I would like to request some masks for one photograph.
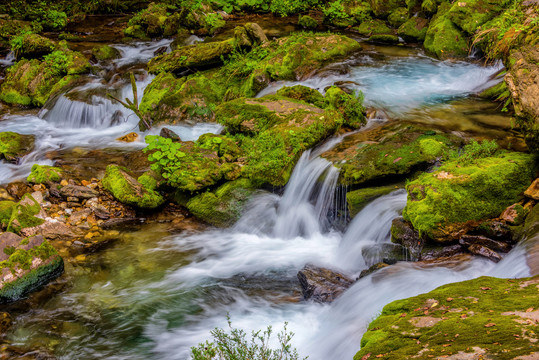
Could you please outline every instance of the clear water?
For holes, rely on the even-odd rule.
[[[406,195],[398,191],[378,199],[363,209],[343,232],[335,230],[327,220],[326,213],[334,211],[337,170],[317,156],[340,139],[335,139],[317,150],[303,155],[282,195],[261,192],[252,201],[242,219],[232,228],[170,234],[163,226],[156,225],[122,233],[115,246],[96,254],[89,254],[85,261],[66,268],[67,287],[60,293],[40,302],[35,310],[18,314],[10,340],[16,345],[47,348],[60,359],[187,359],[190,347],[209,338],[211,328],[226,327],[226,314],[230,315],[234,326],[250,331],[272,325],[278,331],[286,320],[295,335],[293,342],[302,354],[314,359],[350,359],[358,349],[365,327],[387,302],[429,291],[440,285],[481,276],[519,277],[531,274],[526,259],[526,247],[517,247],[498,264],[476,259],[453,266],[422,267],[411,263],[399,263],[360,280],[331,306],[300,301],[296,273],[307,263],[328,267],[355,276],[373,260],[362,257],[364,248],[389,242],[390,223],[405,206]],[[337,81],[354,81],[356,88],[364,91],[367,102],[400,114],[409,113],[464,97],[491,84],[490,76],[499,70],[499,66],[484,67],[462,62],[441,62],[420,56],[392,58],[379,62],[367,55],[363,63],[352,68],[349,74],[317,77],[302,83],[321,90]],[[67,94],[48,106],[48,111],[40,114],[14,114],[2,118],[2,130],[37,135],[36,150],[17,165],[0,164],[0,184],[26,176],[33,163],[52,163],[47,157],[49,151],[79,147],[91,149],[114,148],[130,151],[144,147],[143,141],[127,144],[116,141],[117,137],[137,129],[138,118],[93,91],[97,88],[110,89],[102,79],[94,78],[77,91],[94,93],[86,101],[74,100]],[[171,44],[167,41],[116,46],[124,56],[115,62],[118,67],[145,63],[157,48]],[[194,126],[169,126],[185,140],[194,140],[203,133],[222,131],[217,124],[198,124]],[[137,84],[141,93],[152,77],[142,76]],[[129,84],[122,84],[121,97],[131,96]],[[112,123],[113,116],[118,110],[126,121]],[[264,91],[271,92],[288,83],[278,83]],[[156,134],[160,128],[139,135]]]

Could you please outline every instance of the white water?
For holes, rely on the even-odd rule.
[[[485,67],[472,63],[449,61],[440,61],[425,57],[407,57],[394,59],[389,62],[372,65],[352,67],[349,74],[321,76],[298,82],[282,81],[273,83],[257,95],[259,97],[274,93],[283,86],[304,85],[318,90],[323,93],[325,88],[332,85],[337,81],[354,82],[347,85],[351,89],[364,92],[365,98],[365,105],[374,106],[396,114],[403,113],[421,106],[430,105],[446,102],[478,92],[496,84],[501,79],[490,79],[504,66],[500,63]]]
[[[114,64],[120,67],[136,64],[146,64],[154,55],[155,51],[163,47],[167,48],[166,52],[171,52],[170,45],[173,40],[171,39],[163,39],[155,42],[138,42],[120,45],[114,45],[115,48],[119,50],[121,54],[121,58],[114,61]]]

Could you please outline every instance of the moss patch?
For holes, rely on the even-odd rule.
[[[388,186],[364,188],[347,192],[346,197],[347,202],[349,211],[351,217],[353,217],[359,213],[365,206],[373,200],[381,196],[386,195],[399,188],[393,184]]]
[[[43,219],[35,217],[42,210],[38,202],[29,194],[25,194],[19,202],[18,204],[10,201],[0,201],[0,222],[2,226],[6,231],[18,233],[25,228],[41,225],[44,221]]]
[[[439,58],[462,57],[467,56],[469,47],[467,41],[466,35],[452,22],[448,15],[451,5],[447,3],[443,3],[439,8],[438,12],[429,24],[424,43],[425,49]]]
[[[43,165],[33,164],[30,175],[27,177],[27,181],[33,183],[40,184],[54,182],[60,182],[63,176],[63,170],[57,167]]]
[[[385,306],[380,316],[371,323],[361,342],[362,349],[354,356],[354,360],[360,360],[369,353],[371,358],[392,359],[404,359],[409,358],[426,359],[443,356],[454,359],[464,358],[465,354],[475,353],[486,358],[510,359],[539,352],[536,330],[536,321],[530,320],[539,315],[537,304],[539,303],[538,278],[512,280],[483,277],[476,279],[442,286],[428,293],[406,299],[395,301]]]
[[[0,132],[0,157],[12,162],[16,162],[22,156],[26,155],[32,151],[34,147],[35,137],[32,135],[23,135],[12,132]]]
[[[528,187],[535,173],[535,165],[534,158],[528,154],[518,153],[503,153],[498,155],[474,160],[463,164],[456,159],[445,164],[433,173],[424,173],[416,180],[406,185],[409,197],[402,216],[412,223],[415,229],[435,239],[444,239],[444,228],[452,224],[495,217],[500,215],[503,210],[518,200],[518,196]]]
[[[240,179],[225,184],[220,187],[214,192],[205,192],[191,199],[187,204],[187,208],[197,217],[215,226],[222,227],[230,226],[240,218],[244,206],[247,201],[254,192],[254,188],[251,182],[247,179]]]
[[[139,179],[142,181],[138,181],[131,176],[127,171],[127,169],[114,165],[107,166],[105,176],[102,181],[104,188],[111,192],[116,199],[125,204],[146,209],[153,209],[158,207],[163,204],[164,199],[159,193],[155,191],[155,183],[148,181],[147,175],[142,175]]]

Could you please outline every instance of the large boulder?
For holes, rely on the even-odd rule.
[[[535,174],[535,164],[533,156],[522,153],[512,153],[508,152],[482,158],[479,154],[475,159],[462,160],[456,159],[445,164],[432,173],[425,173],[407,185],[408,201],[403,213],[404,218],[412,223],[415,229],[439,242],[452,241],[453,233],[468,221],[475,221],[497,217],[510,205],[516,202],[519,196],[529,185]]]
[[[395,11],[397,8],[406,6],[406,0],[369,0],[373,12],[376,17],[381,18],[387,18],[391,12]]]
[[[39,58],[48,54],[52,53],[56,48],[56,44],[49,39],[37,34],[32,33],[28,33],[16,37],[12,39],[11,43],[13,44],[12,48],[16,55],[17,59],[25,58],[28,59]]]
[[[85,73],[90,70],[90,65],[87,59],[80,53],[63,49],[65,50],[57,50],[44,57],[43,62],[36,59],[28,60],[21,60],[7,70],[6,79],[1,85],[0,100],[9,104],[15,104],[27,106],[35,106],[40,107],[44,105],[51,95],[59,91],[77,79],[77,75]]]
[[[35,137],[32,135],[22,135],[17,133],[11,132],[0,132],[0,159],[2,158],[8,161],[13,162],[17,162],[19,158],[20,158],[28,154],[32,151],[34,147]]]
[[[204,192],[191,199],[187,204],[189,211],[198,218],[212,225],[219,227],[226,227],[235,223],[240,217],[245,204],[254,193],[254,189],[251,183],[248,179],[239,179],[234,181],[228,182],[220,187],[215,192]]]
[[[503,11],[510,1],[508,0],[468,0],[466,1],[459,1],[453,3],[448,13],[449,19],[461,29],[470,35],[474,34],[479,27],[496,16]]]
[[[445,157],[450,149],[461,143],[459,138],[452,136],[411,127],[392,126],[386,129],[392,131],[385,135],[380,142],[366,142],[362,134],[354,135],[348,137],[333,149],[321,155],[340,168],[340,183],[358,185],[374,180],[399,180],[415,171],[423,169],[435,163],[437,159]]]
[[[328,303],[333,301],[354,283],[354,280],[343,274],[326,268],[317,267],[308,263],[303,269],[298,272],[297,276],[301,286],[304,299],[322,303]]]
[[[424,46],[427,51],[442,59],[464,57],[468,55],[469,48],[466,36],[451,20],[448,14],[451,5],[447,3],[443,3],[439,8],[438,12],[435,17],[431,20],[425,37]]]
[[[103,187],[113,194],[116,199],[125,204],[136,207],[146,209],[153,209],[158,207],[164,203],[164,198],[156,191],[157,183],[150,175],[145,174],[136,179],[130,175],[127,169],[114,165],[107,166],[105,175],[102,181]]]
[[[390,359],[428,358],[426,354],[447,356],[448,359],[493,359],[497,358],[520,359],[536,359],[539,352],[539,338],[535,329],[537,325],[539,296],[537,289],[539,282],[538,277],[519,279],[500,279],[488,277],[481,277],[476,279],[442,286],[432,291],[413,297],[392,302],[386,305],[379,316],[370,323],[361,341],[361,350],[354,356],[354,360],[381,358]]]
[[[31,292],[36,290],[62,274],[64,266],[62,259],[54,248],[41,236],[28,237],[24,239],[12,233],[7,232],[0,234],[0,303],[6,303],[15,301],[22,298]]]
[[[409,19],[398,28],[398,35],[403,38],[406,42],[422,42],[425,40],[428,27],[428,20],[424,18],[418,17],[413,17]]]

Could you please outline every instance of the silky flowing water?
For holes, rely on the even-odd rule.
[[[361,279],[331,305],[301,301],[296,274],[306,264],[328,267],[355,276],[376,260],[376,249],[390,242],[389,226],[405,205],[406,192],[398,190],[369,204],[344,227],[334,225],[335,213],[340,210],[337,187],[338,170],[318,155],[338,143],[341,138],[333,138],[323,145],[302,155],[282,195],[261,191],[250,202],[242,218],[232,228],[170,233],[164,224],[147,225],[122,231],[117,242],[107,249],[87,256],[86,261],[67,265],[62,288],[50,296],[39,298],[33,310],[16,312],[14,329],[8,338],[15,345],[46,349],[61,359],[188,359],[190,347],[209,338],[213,327],[227,327],[227,313],[235,326],[248,332],[272,325],[278,332],[287,321],[294,334],[293,344],[301,354],[314,360],[351,359],[359,347],[361,337],[367,326],[387,302],[429,291],[443,284],[487,275],[503,277],[522,277],[531,274],[525,260],[526,246],[517,246],[498,264],[477,258],[459,263],[426,266],[409,262],[401,262]],[[470,135],[481,134],[493,138],[500,138],[507,129],[508,118],[495,112],[493,106],[469,96],[501,80],[494,77],[501,65],[485,67],[471,62],[442,62],[428,58],[415,49],[371,47],[362,55],[337,65],[302,83],[321,90],[337,81],[347,82],[352,89],[364,91],[367,105],[384,109],[390,116]],[[75,152],[106,148],[126,152],[143,148],[143,135],[159,133],[160,127],[143,134],[137,129],[137,117],[108,100],[105,94],[112,91],[121,97],[132,96],[129,84],[92,76],[86,83],[49,103],[40,113],[17,113],[5,115],[1,122],[3,130],[37,135],[36,150],[16,165],[0,164],[0,182],[5,183],[25,177],[34,163],[52,164],[51,153],[66,157]],[[123,55],[114,66],[137,68],[139,95],[152,79],[142,68],[155,49],[170,45],[170,41],[117,46]],[[223,129],[217,124],[168,126],[186,140],[194,140],[207,131],[217,133]],[[131,131],[137,132],[142,140],[128,144],[114,140]],[[276,83],[262,93],[270,93],[287,83]]]

